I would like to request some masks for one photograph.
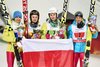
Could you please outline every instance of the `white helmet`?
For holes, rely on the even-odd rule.
[[[48,14],[51,13],[57,13],[57,9],[54,7],[53,7],[49,9]]]

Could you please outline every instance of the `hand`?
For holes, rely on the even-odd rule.
[[[96,32],[97,31],[99,31],[97,25],[95,25]]]
[[[60,26],[62,27],[60,28],[67,26],[63,23],[62,22]]]
[[[16,42],[14,45],[15,48],[19,49],[18,45],[17,44]]]
[[[20,26],[16,29],[23,28],[24,28],[24,26]]]
[[[24,28],[25,28],[25,25],[23,25],[19,27]]]
[[[96,25],[91,24],[90,29],[93,35],[94,33],[95,35],[96,31],[98,31]]]
[[[32,36],[34,34],[31,32],[29,32],[29,36]]]

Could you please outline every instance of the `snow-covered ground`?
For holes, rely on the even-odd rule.
[[[7,43],[5,43],[1,41],[0,42],[0,67],[7,67],[6,58],[6,51]],[[90,62],[89,67],[100,67],[100,56],[96,56],[92,55],[90,57]],[[17,67],[16,61],[15,60],[14,67]],[[79,63],[78,66],[79,67]]]

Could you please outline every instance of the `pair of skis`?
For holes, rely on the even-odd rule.
[[[23,16],[25,27],[25,31],[24,35],[27,39],[28,37],[28,0],[22,0],[22,2],[23,6],[22,4],[23,10]]]
[[[88,67],[89,65],[89,61],[90,53],[91,41],[92,39],[92,33],[90,31],[90,33],[87,33],[88,38],[87,36],[87,39],[85,51],[84,63],[83,67]],[[91,0],[90,8],[89,17],[89,18],[94,15],[95,15],[95,10],[96,0]],[[89,36],[88,35],[88,34],[91,35],[91,36]],[[89,23],[91,23],[90,21]]]
[[[8,24],[8,29],[6,30],[10,31],[13,31],[13,28],[12,30],[11,25],[12,21],[10,16],[9,11],[5,3],[6,3],[6,0],[0,0],[0,9],[2,10],[0,10],[2,14],[2,17],[4,21],[6,24],[7,26]],[[21,57],[17,48],[17,46],[14,46],[14,51],[16,58],[18,67],[22,67],[22,61]],[[12,43],[13,45],[15,44],[13,43]],[[15,37],[14,35],[13,37]]]

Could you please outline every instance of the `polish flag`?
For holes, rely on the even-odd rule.
[[[73,67],[73,44],[72,39],[24,39],[22,40],[23,52],[23,61],[24,67]]]

